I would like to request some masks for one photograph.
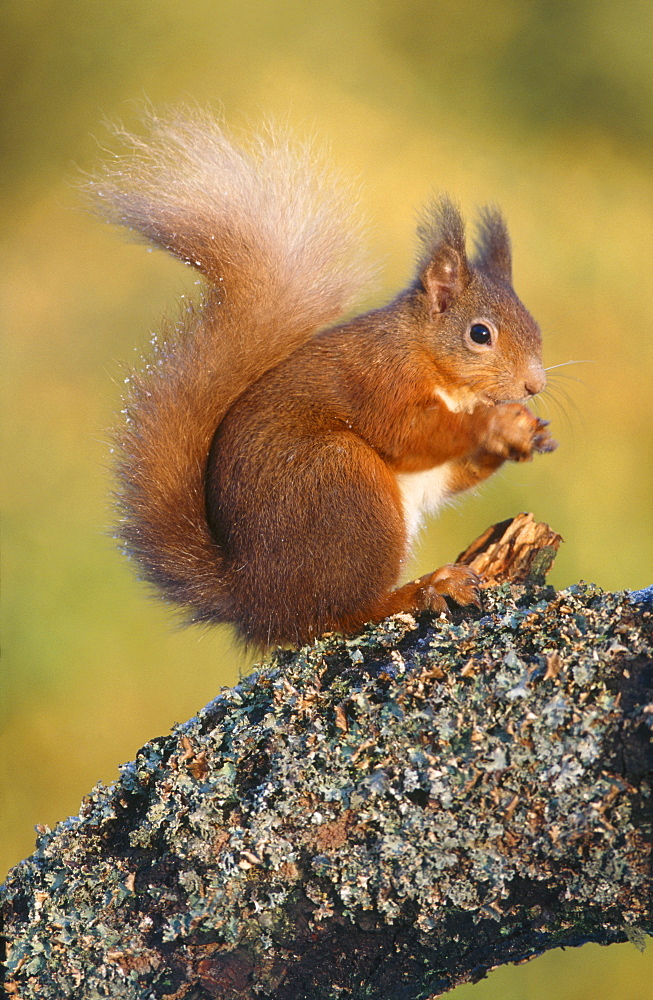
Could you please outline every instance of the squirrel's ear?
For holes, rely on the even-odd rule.
[[[477,237],[475,243],[475,253],[473,262],[476,267],[495,280],[512,284],[511,244],[506,223],[499,209],[494,206],[486,206],[480,210],[477,225]]]
[[[421,257],[418,279],[427,294],[431,310],[440,313],[448,309],[453,301],[459,296],[470,280],[470,274],[466,255],[464,222],[458,208],[446,195],[433,202],[423,213],[417,231],[423,250]]]
[[[443,246],[435,254],[420,274],[420,279],[429,299],[432,311],[440,313],[446,311],[463,290],[468,281],[469,277],[466,260],[462,260],[456,250],[448,246]]]

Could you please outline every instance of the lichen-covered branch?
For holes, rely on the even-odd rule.
[[[473,619],[398,616],[350,641],[328,636],[297,653],[279,652],[256,673],[220,696],[170,736],[147,743],[112,788],[100,785],[86,798],[79,816],[41,834],[35,854],[13,870],[3,890],[9,995],[22,998],[107,997],[203,1000],[210,998],[414,998],[435,996],[502,963],[523,959],[555,946],[617,941],[651,932],[652,604],[581,585],[562,591],[506,585],[485,592],[485,608]]]

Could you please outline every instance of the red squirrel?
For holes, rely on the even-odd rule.
[[[350,634],[395,612],[445,611],[447,597],[462,605],[479,603],[479,578],[465,566],[447,565],[395,590],[424,514],[489,476],[507,460],[522,461],[557,447],[546,427],[522,402],[544,388],[540,329],[512,290],[510,238],[501,214],[493,207],[481,210],[474,256],[468,259],[462,215],[448,196],[434,201],[422,214],[418,230],[420,250],[414,278],[389,304],[333,326],[368,279],[360,232],[348,203],[349,193],[318,162],[311,149],[270,133],[241,146],[209,114],[183,112],[163,120],[151,116],[148,138],[121,133],[130,155],[118,157],[92,185],[107,214],[199,270],[207,283],[199,299],[156,341],[148,364],[130,377],[124,428],[120,432],[120,539],[164,597],[182,606],[191,622],[232,624],[241,638],[257,645],[305,643],[329,630]]]

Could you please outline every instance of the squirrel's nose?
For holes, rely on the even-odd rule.
[[[546,383],[546,378],[543,368],[535,371],[531,371],[524,383],[525,393],[528,395],[535,395],[543,389]]]

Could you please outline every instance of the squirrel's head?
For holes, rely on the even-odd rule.
[[[510,240],[505,222],[497,209],[488,207],[480,211],[475,252],[470,261],[466,252],[464,223],[460,212],[449,198],[443,196],[424,213],[418,232],[423,248],[417,279],[413,287],[421,320],[422,341],[443,376],[443,386],[449,386],[447,403],[453,408],[470,409],[479,401],[490,404],[525,399],[541,391],[546,381],[542,362],[540,329],[513,290]]]

